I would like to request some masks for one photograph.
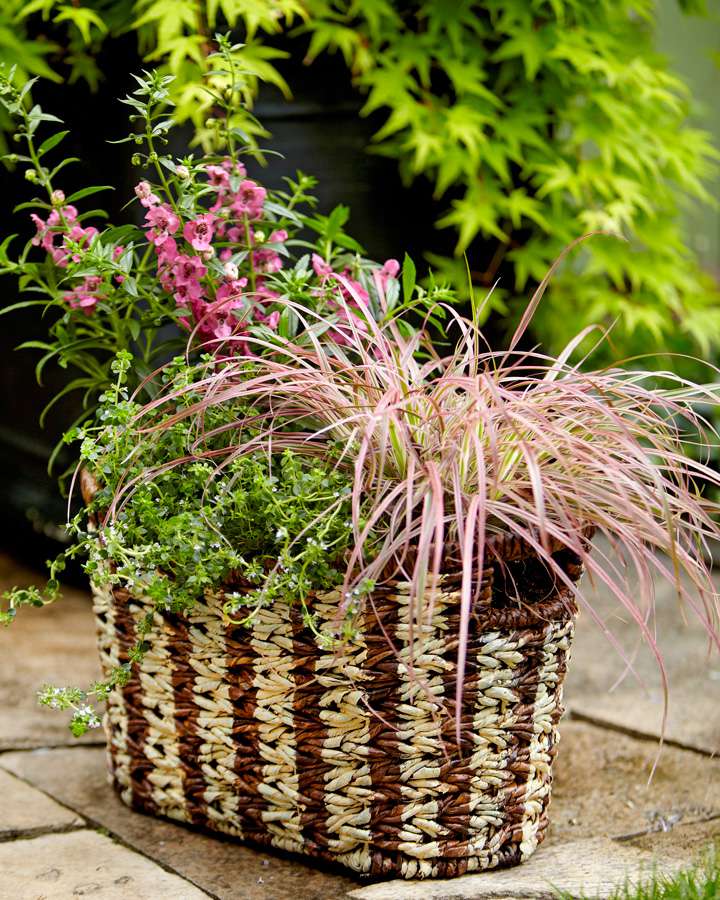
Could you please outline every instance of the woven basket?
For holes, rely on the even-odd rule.
[[[223,593],[209,594],[186,616],[155,613],[151,648],[126,685],[112,690],[105,715],[111,780],[124,801],[134,809],[209,829],[247,841],[336,863],[360,873],[410,877],[451,876],[525,861],[545,835],[563,686],[576,609],[568,591],[555,587],[541,563],[519,541],[498,541],[492,547],[483,587],[472,617],[462,711],[462,743],[458,752],[454,718],[460,576],[445,576],[437,593],[432,623],[414,626],[414,650],[410,662],[409,585],[399,582],[376,591],[366,609],[358,634],[342,656],[321,648],[293,606],[278,604],[260,611],[250,628],[225,623],[221,613]],[[139,620],[153,607],[149,600],[131,597],[124,589],[94,588],[101,660],[106,671],[127,660]],[[321,623],[334,619],[338,599],[332,594],[314,598],[313,609]],[[555,557],[574,581],[582,574],[577,557],[560,550]]]

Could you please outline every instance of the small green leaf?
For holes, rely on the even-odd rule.
[[[416,284],[416,268],[415,264],[409,255],[406,252],[403,260],[402,273],[403,297],[405,303],[410,302],[414,293]]]

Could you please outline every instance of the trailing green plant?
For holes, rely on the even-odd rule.
[[[720,342],[720,307],[717,286],[684,243],[677,217],[683,198],[710,201],[704,184],[717,156],[707,133],[688,125],[689,89],[653,48],[655,0],[604,0],[588,4],[567,0],[487,0],[449,5],[441,0],[418,0],[401,8],[391,0],[368,3],[277,0],[140,0],[109,3],[104,14],[56,0],[7,7],[14,26],[38,16],[68,22],[77,41],[90,46],[104,35],[137,28],[141,51],[176,77],[171,88],[180,120],[190,120],[206,149],[214,147],[220,123],[202,81],[212,66],[207,35],[217,28],[240,29],[246,42],[231,51],[244,102],[250,102],[262,80],[290,93],[281,73],[284,53],[273,46],[273,37],[284,31],[307,35],[307,63],[324,53],[341,53],[356,87],[368,97],[363,111],[384,116],[372,149],[397,159],[405,179],[429,178],[444,209],[436,224],[457,231],[456,260],[433,259],[435,267],[465,290],[465,252],[476,283],[488,286],[503,275],[492,304],[502,313],[520,308],[526,287],[539,281],[562,247],[581,234],[600,229],[624,235],[629,241],[590,243],[554,282],[532,328],[550,352],[557,352],[576,333],[590,323],[614,324],[608,354],[618,358],[650,351],[715,352]],[[83,56],[72,45],[73,72],[95,80],[91,51]],[[240,105],[233,112],[234,119],[253,139],[263,132]],[[707,14],[705,3],[687,0],[681,4],[687,13]],[[29,60],[42,60],[42,46],[34,42]],[[228,74],[219,74],[215,86],[224,90]]]

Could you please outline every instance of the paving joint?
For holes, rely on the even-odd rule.
[[[655,733],[643,731],[593,715],[583,713],[574,708],[570,707],[567,711],[566,719],[583,722],[607,731],[616,732],[641,741],[657,743],[659,747],[671,747],[713,759],[720,757],[719,753],[671,738],[661,736]]]

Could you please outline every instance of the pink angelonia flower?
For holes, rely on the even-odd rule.
[[[141,204],[147,208],[151,208],[160,204],[161,202],[160,198],[152,192],[152,189],[150,185],[147,181],[141,181],[135,186],[134,191]]]
[[[216,218],[212,212],[199,215],[195,220],[189,222],[184,226],[183,233],[184,237],[197,252],[209,251],[214,232],[214,225]]]
[[[172,273],[178,285],[188,284],[191,281],[197,281],[203,277],[207,273],[207,269],[198,256],[189,256],[182,254],[178,254],[175,258],[172,264]]]
[[[266,196],[266,190],[251,180],[244,180],[240,185],[238,191],[234,196],[230,207],[234,215],[239,218],[246,217],[251,220],[260,218],[265,200]]]
[[[158,266],[171,266],[179,255],[176,240],[171,237],[167,237],[160,245],[155,247],[158,258]]]
[[[124,246],[118,244],[113,251],[113,258],[116,262],[122,256],[125,250]],[[116,274],[114,277],[116,284],[122,284],[125,279],[125,275],[121,274]]]
[[[312,253],[312,266],[317,276],[322,280],[331,275],[334,274],[331,266],[323,260],[323,259],[318,253]]]
[[[81,310],[84,314],[89,316],[94,310],[99,298],[94,295],[88,294],[78,291],[74,291],[64,296],[64,298],[69,304],[72,309]]]
[[[31,240],[32,246],[40,246],[43,242],[47,234],[48,228],[47,222],[35,213],[31,213],[30,217],[36,228],[36,233]],[[46,246],[45,249],[49,249]]]
[[[87,316],[91,315],[95,308],[98,302],[101,298],[96,294],[102,283],[102,278],[98,276],[89,276],[84,279],[82,284],[76,287],[70,292],[65,294],[63,298],[69,305],[73,309],[82,311]]]
[[[64,223],[71,225],[76,222],[78,214],[77,208],[72,205],[67,205],[59,209],[53,209],[48,218],[48,227],[64,227]]]
[[[253,266],[257,272],[266,273],[271,273],[279,271],[282,267],[282,259],[278,253],[268,248],[264,248],[252,252]]]
[[[176,302],[177,306],[182,307],[186,306],[204,297],[204,291],[198,280],[190,279],[188,282],[175,285],[173,295]]]
[[[180,219],[167,204],[163,204],[149,208],[145,216],[145,220],[150,229],[145,233],[148,240],[156,246],[161,246],[172,234],[176,233],[180,225]]]
[[[226,168],[216,165],[207,165],[205,169],[208,179],[210,185],[220,190],[225,190],[229,187],[230,175]]]
[[[267,315],[266,315],[258,310],[255,314],[255,319],[265,325],[272,330],[276,330],[280,320],[280,312],[276,310]]]
[[[256,288],[253,296],[256,301],[265,304],[271,303],[279,300],[280,294],[268,288],[264,278],[259,277],[256,282]]]
[[[389,278],[397,278],[400,268],[400,263],[395,259],[392,258],[385,261],[380,271],[382,276],[384,276],[386,280]]]
[[[237,279],[231,279],[225,280],[221,286],[217,289],[216,296],[217,301],[222,302],[222,309],[229,309],[244,305],[243,292],[248,283],[248,279],[244,277]]]
[[[284,229],[279,229],[272,232],[269,237],[269,243],[284,243],[288,238],[288,232]]]
[[[236,175],[243,178],[247,175],[246,168],[243,163],[236,161],[234,165],[234,170]],[[231,174],[233,171],[233,161],[229,158],[225,158],[222,163],[223,168]]]
[[[93,240],[99,233],[95,227],[91,226],[84,228],[79,225],[73,225],[66,238],[79,245],[83,249],[87,249]],[[72,255],[73,262],[80,262],[81,258],[80,254],[75,252]]]

